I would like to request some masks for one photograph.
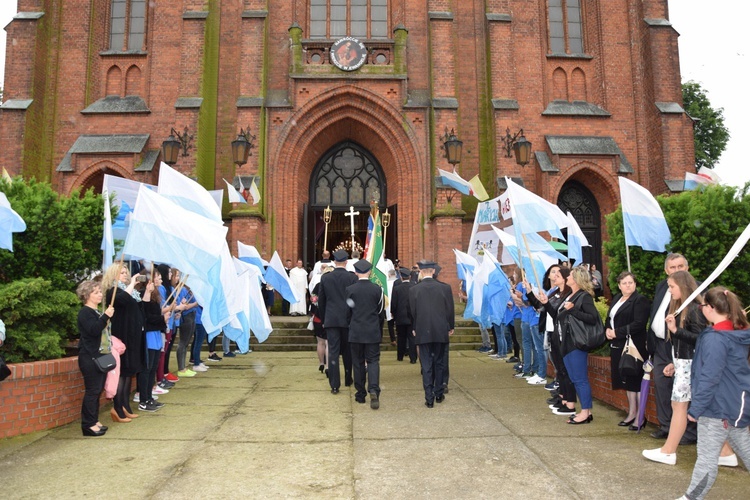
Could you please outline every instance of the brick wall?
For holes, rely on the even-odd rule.
[[[81,406],[84,393],[83,379],[79,370],[77,357],[10,365],[12,375],[0,383],[0,439],[49,429],[70,423],[80,418]]]

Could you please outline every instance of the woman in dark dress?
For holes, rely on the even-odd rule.
[[[102,332],[115,312],[113,306],[108,306],[103,315],[97,309],[102,300],[102,293],[100,285],[93,281],[89,280],[81,283],[77,289],[77,294],[83,305],[82,309],[78,312],[77,324],[80,337],[78,362],[79,368],[83,376],[85,389],[81,412],[81,420],[82,432],[84,436],[100,436],[105,434],[107,428],[98,421],[99,407],[99,398],[104,386],[106,374],[99,371],[95,365],[94,359],[99,356]]]
[[[617,278],[618,286],[621,292],[613,298],[605,323],[605,332],[607,339],[611,341],[610,347],[611,365],[611,377],[613,390],[626,390],[628,402],[628,416],[617,425],[622,426],[630,426],[630,430],[639,430],[633,425],[637,412],[637,403],[643,375],[642,366],[638,376],[625,376],[620,373],[619,366],[624,346],[629,335],[642,357],[646,356],[646,327],[650,313],[650,302],[647,298],[636,291],[637,281],[632,272],[624,271]]]
[[[115,292],[114,307],[116,312],[112,318],[111,333],[125,344],[126,350],[120,357],[120,376],[117,391],[114,400],[114,406],[111,412],[112,419],[117,422],[127,422],[138,416],[132,412],[129,401],[132,385],[132,378],[143,370],[146,358],[143,325],[144,321],[141,306],[141,299],[139,293],[134,289],[138,276],[131,277],[127,267],[115,262],[107,271],[102,281],[102,288],[106,290],[105,301],[107,305],[111,303],[113,290]]]

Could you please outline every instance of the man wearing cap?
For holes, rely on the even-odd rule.
[[[355,400],[359,403],[365,403],[366,394],[370,393],[370,408],[379,409],[379,372],[380,344],[382,336],[382,329],[380,320],[384,304],[382,288],[369,280],[370,273],[372,266],[367,260],[359,260],[354,265],[355,270],[358,280],[346,288],[346,302],[348,306],[349,336],[353,367],[354,385],[356,389]]]
[[[401,267],[399,271],[401,282],[394,283],[390,304],[391,312],[396,326],[397,334],[397,360],[402,361],[407,351],[407,344],[411,363],[415,365],[417,358],[416,345],[414,339],[411,335],[411,320],[409,314],[409,291],[414,285],[410,280],[411,271],[407,268]]]
[[[348,316],[349,309],[346,303],[346,288],[357,281],[357,277],[346,270],[348,254],[345,250],[341,249],[334,252],[335,270],[321,276],[318,298],[318,309],[328,341],[328,375],[332,394],[339,393],[340,383],[339,355],[343,356],[346,386],[350,386],[352,382],[352,366],[351,351],[348,344]]]
[[[433,277],[435,271],[436,263],[428,260],[423,260],[418,263],[421,281],[409,290],[409,305],[414,339],[419,348],[419,357],[421,362],[423,379],[423,385],[425,392],[425,405],[429,408],[433,407],[434,402],[442,403],[445,397],[443,384],[445,376],[445,349],[454,330],[455,317],[452,290],[448,284],[436,281]]]

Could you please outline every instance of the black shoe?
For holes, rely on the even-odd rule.
[[[410,364],[416,364],[417,362],[417,360],[410,360]]]
[[[661,429],[658,429],[658,430],[650,434],[651,437],[657,439],[666,439],[668,436],[668,432],[665,431]]]
[[[631,431],[639,431],[643,429],[646,425],[648,423],[646,419],[644,419],[644,421],[640,427],[639,427],[635,425],[630,425],[628,429]]]
[[[370,405],[371,409],[375,410],[379,409],[379,397],[378,395],[374,393],[370,393]]]
[[[397,357],[397,361],[403,361],[404,358],[402,357]]]
[[[441,403],[445,400],[445,396],[443,395],[439,395],[441,396],[436,396],[435,401],[435,402],[440,403]]]
[[[150,412],[156,412],[159,408],[155,405],[150,402],[141,402],[138,407],[141,411]]]
[[[506,363],[516,363],[520,361],[519,357],[513,356],[506,360]]]
[[[353,385],[353,379],[349,377],[345,378],[345,386],[348,387],[352,385]]]
[[[546,400],[546,401],[548,405],[551,404],[556,404],[561,401],[561,399],[557,397],[551,397]]]
[[[355,397],[355,401],[360,404],[364,404],[366,402],[364,398],[361,398]]]
[[[333,394],[337,394],[339,393],[339,389],[337,388],[333,388],[332,390],[331,388],[331,393]]]
[[[445,385],[444,384],[443,389],[444,394],[445,394],[449,393],[449,389],[447,385]]]
[[[94,437],[103,436],[106,432],[106,430],[101,429],[103,430],[96,431],[90,428],[86,427],[82,427],[82,432],[83,436],[87,436]]]
[[[433,408],[434,407],[434,403],[429,401],[425,401],[425,406],[429,408]]]
[[[325,365],[321,364],[319,367],[319,371],[322,373],[323,373],[325,369]]]
[[[678,444],[682,446],[690,445],[694,445],[698,442],[697,441],[696,439],[691,439],[683,436]]]
[[[617,425],[623,427],[631,426],[635,421],[635,416],[634,418],[628,421],[623,420],[618,423]]]
[[[568,422],[568,424],[576,425],[585,424],[591,423],[593,419],[593,415],[590,414],[587,418],[581,421],[577,421],[571,418]]]
[[[550,391],[550,396],[553,397],[559,397],[559,390],[552,390],[554,391]]]

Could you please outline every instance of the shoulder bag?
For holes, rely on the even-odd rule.
[[[572,314],[567,315],[567,335],[569,335],[575,348],[587,352],[589,352],[601,346],[606,340],[603,324],[599,315],[596,315],[596,322],[593,324],[588,324],[579,319]],[[577,305],[577,300],[573,303]]]
[[[644,361],[640,353],[633,342],[631,336],[628,335],[619,363],[619,370],[621,377],[637,377],[643,374],[643,365]]]
[[[114,356],[111,352],[111,341],[110,325],[105,326],[105,330],[108,342],[107,348],[110,352],[100,352],[98,356],[93,356],[92,358],[98,371],[102,373],[107,373],[116,367],[116,361]]]

